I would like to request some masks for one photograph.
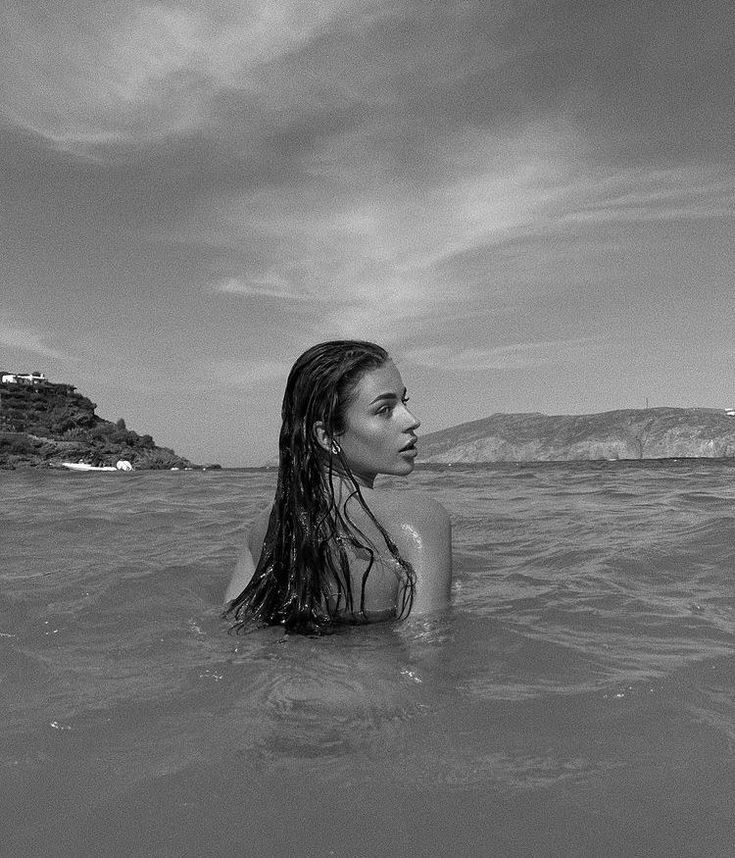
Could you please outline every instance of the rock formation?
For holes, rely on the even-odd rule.
[[[499,414],[423,436],[420,442],[420,461],[430,463],[478,463],[482,462],[647,459],[690,457],[735,457],[735,417],[729,417],[724,410],[697,408],[662,408],[620,410],[588,415]]]
[[[130,461],[135,469],[191,467],[191,463],[168,448],[157,447],[150,435],[140,435],[128,429],[122,419],[114,423],[95,415],[96,404],[78,392],[73,385],[51,383],[44,380],[36,383],[14,382],[0,382],[0,468],[11,469],[17,466],[57,466],[63,461],[83,461],[96,465],[114,465],[119,458]]]

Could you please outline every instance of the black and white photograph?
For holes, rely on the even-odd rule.
[[[735,835],[735,4],[722,0],[0,0],[0,854],[9,858],[244,856],[305,858],[734,858]]]

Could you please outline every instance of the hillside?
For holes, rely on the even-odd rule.
[[[128,429],[122,419],[114,423],[95,415],[96,404],[78,392],[74,386],[43,381],[38,383],[0,382],[0,469],[12,469],[19,466],[54,467],[65,461],[83,461],[96,465],[114,465],[119,458],[130,461],[135,469],[158,469],[191,467],[191,463],[168,448],[158,447],[149,435],[141,435]]]
[[[480,462],[645,459],[692,457],[714,458],[735,456],[735,419],[719,409],[688,408],[660,408],[620,410],[588,415],[498,414],[424,436],[420,443],[420,461],[431,463],[475,463]]]

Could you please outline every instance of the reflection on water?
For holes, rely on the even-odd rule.
[[[239,852],[268,855],[735,855],[732,793],[735,728],[732,571],[734,468],[728,463],[671,462],[503,466],[418,472],[415,479],[452,511],[456,544],[454,608],[439,617],[348,629],[321,639],[284,636],[277,628],[242,637],[229,635],[217,609],[245,524],[272,495],[274,474],[248,472],[96,475],[19,472],[1,477],[5,509],[0,577],[0,647],[4,735],[0,763],[2,837],[10,855],[195,855]]]

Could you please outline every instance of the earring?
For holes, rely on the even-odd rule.
[[[333,440],[332,441],[331,443],[331,447],[330,451],[332,455],[339,455],[341,452],[341,448],[337,442]]]

